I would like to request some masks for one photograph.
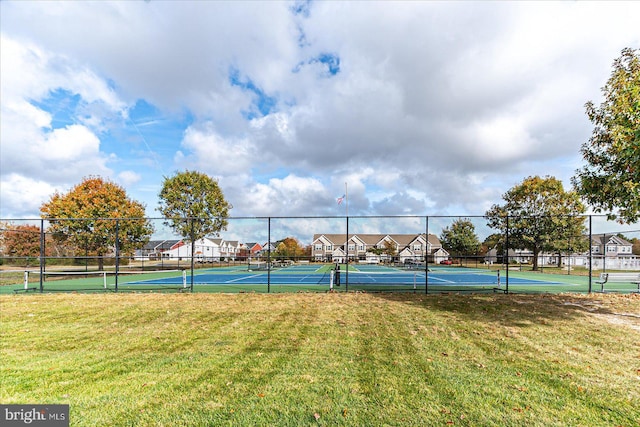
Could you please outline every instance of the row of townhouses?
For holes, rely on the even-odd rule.
[[[390,260],[405,262],[410,260],[423,261],[427,258],[431,262],[437,262],[449,258],[449,253],[443,249],[439,239],[431,233],[427,238],[425,234],[355,234],[347,236],[343,234],[318,234],[313,237],[311,260],[323,262],[345,262],[346,260],[370,263],[377,263]],[[275,251],[278,243],[243,243],[216,238],[202,238],[195,241],[194,256],[197,261],[207,262],[225,260],[243,260],[264,257],[268,251]],[[191,258],[191,245],[185,240],[155,240],[149,242],[141,249],[136,251],[135,260],[178,260]],[[386,250],[384,254],[374,249]],[[387,250],[391,247],[392,251]]]
[[[560,263],[567,267],[588,267],[590,262],[593,269],[640,270],[640,256],[633,254],[633,243],[614,235],[593,235],[591,241],[591,252],[563,254],[545,252],[538,255],[538,266],[557,266],[560,257]],[[509,262],[530,264],[533,259],[533,252],[529,250],[517,249],[508,249]],[[501,257],[494,248],[485,255],[485,261],[489,263],[502,262]]]
[[[194,256],[197,261],[204,262],[227,260],[247,259],[253,257],[258,257],[268,249],[275,250],[274,244],[242,243],[235,241],[225,240],[221,238],[208,238],[204,237],[195,241],[194,250]],[[192,248],[190,243],[183,240],[156,240],[148,242],[142,249],[136,251],[135,260],[176,260],[189,259],[193,256],[191,252]]]
[[[449,254],[443,247],[438,237],[432,234],[427,235],[423,234],[352,234],[348,235],[342,234],[314,234],[312,245],[312,259],[316,261],[329,262],[336,262],[355,261],[363,263],[377,263],[387,261],[397,261],[405,263],[411,261],[417,262],[426,260],[436,263],[449,258]],[[386,254],[380,252],[386,250]]]
[[[438,263],[451,257],[449,252],[443,248],[439,238],[432,234],[358,234],[315,234],[311,246],[311,260],[319,262],[343,262],[377,263],[391,261],[405,263],[413,261],[420,262],[426,259],[431,263]],[[633,243],[614,235],[593,235],[591,243],[591,254],[587,253],[560,254],[560,264],[573,267],[588,267],[590,261],[594,269],[640,269],[640,256],[632,254]],[[231,261],[265,257],[267,252],[276,250],[278,242],[266,243],[245,243],[217,238],[203,238],[196,241],[194,256],[197,261],[206,262],[226,260]],[[139,260],[178,260],[191,258],[191,244],[182,240],[157,240],[148,242],[142,249],[136,251],[135,258]],[[509,249],[509,262],[524,263],[533,263],[533,253],[529,250],[517,249]],[[540,253],[538,257],[538,265],[558,266],[558,253]],[[503,263],[503,256],[492,248],[484,257],[486,263]]]

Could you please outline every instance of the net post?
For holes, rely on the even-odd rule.
[[[107,288],[107,272],[105,271],[102,272],[103,278],[103,284],[105,291]],[[117,276],[117,271],[116,273],[116,278]]]
[[[182,270],[182,272],[183,288],[186,289],[187,287],[187,281],[186,274],[186,270]]]
[[[24,290],[27,291],[28,289],[28,272],[26,269],[24,272]]]
[[[329,287],[330,291],[332,291],[334,286],[334,269],[330,270],[330,274]]]

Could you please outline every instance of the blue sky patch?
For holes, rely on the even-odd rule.
[[[340,59],[337,55],[328,53],[322,53],[314,60],[321,63],[327,66],[328,73],[332,75],[336,75],[340,70]]]
[[[76,123],[77,111],[79,105],[81,101],[81,96],[60,88],[50,92],[48,97],[38,101],[32,99],[31,103],[38,108],[49,113],[52,117],[51,124],[52,128],[61,128]]]
[[[172,163],[176,148],[183,140],[185,131],[194,121],[193,115],[185,110],[183,114],[169,115],[165,114],[155,106],[140,98],[128,111],[128,117],[123,119],[122,125],[111,129],[101,137],[104,152],[114,153],[123,161],[122,166],[133,169],[135,162],[140,163],[142,158],[147,160],[143,163],[148,167],[142,172],[159,171],[164,175],[171,171]],[[134,159],[133,162],[123,159]]]
[[[307,65],[316,64],[322,64],[326,69],[326,73],[323,73],[325,76],[330,77],[337,75],[340,71],[340,59],[337,54],[327,53],[321,53],[316,57],[312,58],[306,62],[300,62],[293,68],[292,72],[295,73],[299,72],[303,66]]]
[[[251,92],[253,95],[253,101],[250,109],[242,112],[244,117],[249,120],[267,115],[274,111],[277,104],[277,98],[266,94],[262,89],[255,85],[251,79],[247,77],[241,78],[239,70],[235,69],[232,69],[229,76],[229,80],[232,86],[238,87],[247,92]]]
[[[310,15],[312,0],[298,0],[293,3],[289,8],[292,13],[297,16],[302,16],[307,19]]]

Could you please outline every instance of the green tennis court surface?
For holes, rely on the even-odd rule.
[[[530,293],[589,292],[589,277],[574,275],[544,274],[528,272],[432,266],[427,273],[423,268],[415,270],[374,265],[350,265],[348,270],[342,264],[339,276],[333,272],[335,266],[324,264],[307,264],[269,270],[264,267],[247,265],[208,269],[197,269],[192,279],[189,270],[133,272],[120,272],[116,278],[114,272],[46,272],[42,290],[46,292],[61,291],[89,292],[94,291],[187,291],[203,292],[288,292],[311,291],[315,292],[338,291],[362,291],[462,292],[521,292]],[[0,292],[27,291],[40,291],[39,272],[30,272],[26,282],[16,274],[15,284],[0,287]],[[637,291],[637,285],[621,283],[609,291],[628,292]],[[596,290],[596,285],[592,282],[592,289]]]

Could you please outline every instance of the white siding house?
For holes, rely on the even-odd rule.
[[[219,261],[221,257],[220,245],[222,241],[221,239],[216,239],[202,238],[195,241],[194,250],[194,256],[196,261],[203,262]],[[179,260],[191,258],[191,244],[187,241],[181,240],[178,244],[174,245],[170,250],[163,252],[163,258],[173,260]]]

